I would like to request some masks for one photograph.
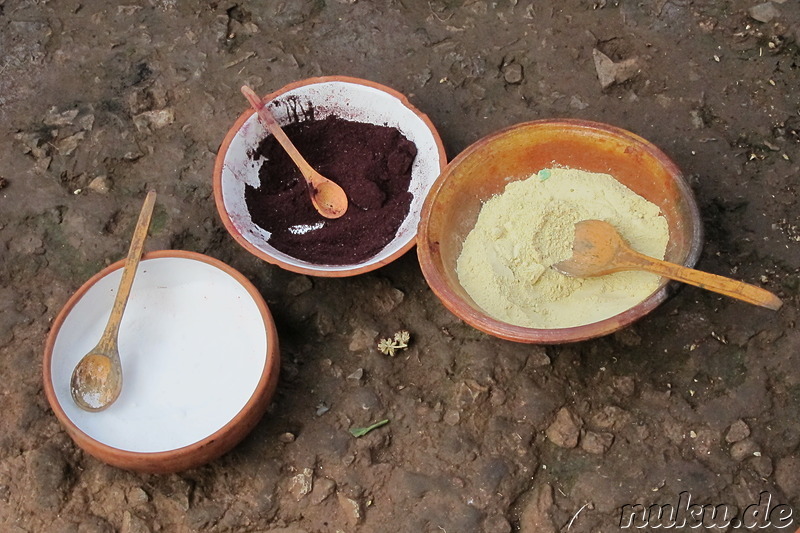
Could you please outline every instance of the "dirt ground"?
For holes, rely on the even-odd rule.
[[[768,492],[772,508],[795,510],[790,527],[777,528],[778,512],[764,531],[794,531],[800,524],[800,335],[796,326],[800,288],[800,51],[800,4],[795,0],[663,0],[643,1],[302,0],[222,2],[131,0],[121,5],[97,1],[0,0],[0,530],[7,532],[126,532],[187,531],[532,533],[617,531],[625,505],[677,504],[683,492],[695,503],[732,506],[742,512]],[[776,313],[688,287],[632,327],[595,341],[549,347],[514,344],[479,333],[452,316],[425,285],[414,251],[374,273],[346,279],[307,278],[280,270],[251,256],[226,233],[215,211],[210,180],[216,149],[245,104],[237,89],[246,82],[263,94],[304,77],[337,74],[368,78],[406,93],[437,127],[451,158],[485,134],[521,121],[570,116],[612,123],[651,140],[677,162],[696,193],[706,233],[699,268],[761,285],[781,295],[786,305]],[[145,191],[152,187],[160,193],[148,248],[200,251],[229,263],[257,284],[277,320],[283,360],[276,400],[255,430],[233,451],[207,466],[174,475],[140,475],[104,465],[75,447],[47,405],[40,382],[43,347],[52,320],[71,294],[102,266],[122,258]],[[377,352],[376,341],[401,329],[410,331],[413,345],[392,358]],[[391,423],[356,440],[347,429],[382,419]]]

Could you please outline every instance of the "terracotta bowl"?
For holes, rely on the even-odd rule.
[[[580,326],[556,329],[536,329],[511,325],[488,316],[460,286],[456,272],[456,264],[466,235],[472,230],[484,201],[503,191],[509,182],[527,178],[542,169],[558,166],[610,174],[630,189],[659,206],[668,223],[670,234],[665,259],[692,267],[698,259],[702,240],[701,222],[693,193],[675,164],[651,143],[629,132],[609,125],[577,120],[555,120],[521,123],[485,137],[469,147],[452,161],[435,183],[423,207],[418,240],[418,253],[423,273],[431,288],[449,310],[473,327],[495,336],[514,341],[530,343],[565,343],[593,338],[615,331],[639,319],[665,300],[674,286],[663,279],[659,288],[642,302],[626,311],[602,321]]]
[[[123,388],[117,401],[101,413],[80,411],[70,396],[69,382],[73,367],[97,343],[108,318],[121,275],[122,261],[110,265],[86,282],[70,299],[58,315],[49,334],[44,355],[43,374],[45,394],[55,414],[73,440],[88,453],[106,463],[128,470],[157,473],[175,472],[199,466],[227,452],[251,431],[267,408],[278,382],[279,360],[277,335],[271,314],[255,286],[228,265],[204,255],[181,251],[160,251],[145,255],[139,266],[120,329],[119,349],[123,367]]]
[[[332,277],[350,276],[374,270],[396,259],[414,245],[423,202],[431,186],[446,164],[446,156],[440,137],[428,117],[411,105],[405,96],[387,87],[365,80],[340,76],[305,79],[288,85],[264,98],[273,114],[282,126],[291,123],[297,115],[297,102],[313,107],[315,119],[322,119],[332,114],[352,121],[395,127],[417,147],[418,152],[412,167],[410,192],[414,195],[409,212],[394,238],[375,256],[358,264],[338,265],[317,264],[295,258],[272,247],[269,241],[270,234],[255,224],[252,220],[244,199],[245,185],[258,186],[260,164],[253,161],[250,155],[267,133],[252,110],[248,109],[238,118],[227,134],[217,154],[213,177],[213,188],[217,208],[224,225],[237,242],[259,258],[288,270],[309,275]],[[247,104],[242,96],[242,108]]]

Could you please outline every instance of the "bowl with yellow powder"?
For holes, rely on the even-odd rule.
[[[636,251],[692,267],[699,256],[702,238],[700,219],[693,193],[675,164],[654,145],[630,132],[609,125],[578,120],[532,121],[509,127],[476,142],[454,159],[436,181],[423,207],[418,240],[418,254],[425,279],[447,308],[467,323],[484,332],[513,341],[535,343],[561,343],[579,341],[611,333],[648,314],[669,296],[674,286],[656,275],[643,272],[623,272],[595,278],[569,278],[556,271],[551,265],[570,256],[576,221],[598,218],[613,224]]]

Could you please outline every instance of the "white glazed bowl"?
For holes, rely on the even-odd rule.
[[[113,304],[122,271],[122,261],[109,266],[85,283],[71,298],[57,317],[47,341],[43,368],[45,392],[53,410],[77,444],[102,461],[122,468],[150,472],[172,472],[201,465],[228,451],[252,429],[264,413],[276,388],[279,363],[277,336],[268,308],[255,287],[233,268],[204,255],[182,251],[164,251],[147,254],[140,263],[119,332],[119,348],[123,371],[123,387],[118,400],[102,412],[86,412],[79,409],[70,396],[69,381],[74,366],[99,340]]]
[[[399,257],[414,245],[423,203],[432,185],[447,163],[444,148],[438,134],[428,117],[412,106],[405,96],[387,87],[368,81],[354,78],[335,76],[308,79],[291,84],[265,97],[265,101],[280,124],[284,126],[293,120],[292,113],[297,113],[300,107],[313,106],[315,119],[322,119],[332,114],[348,120],[394,127],[417,146],[417,155],[413,164],[410,188],[413,197],[409,212],[394,238],[377,255],[360,263],[344,265],[322,265],[295,258],[272,247],[269,242],[270,234],[253,222],[245,202],[245,184],[258,188],[260,163],[252,160],[250,155],[267,133],[252,110],[248,110],[239,117],[224,139],[217,155],[213,179],[214,194],[217,208],[224,225],[238,243],[263,260],[291,271],[317,276],[338,277],[355,275],[376,269]]]

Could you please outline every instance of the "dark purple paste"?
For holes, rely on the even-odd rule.
[[[413,195],[409,191],[412,164],[417,152],[416,147],[395,128],[345,120],[334,116],[319,120],[307,120],[294,123],[282,128],[303,156],[318,172],[340,185],[348,196],[349,205],[345,214],[337,219],[327,219],[318,214],[312,205],[306,183],[299,170],[273,136],[266,137],[252,155],[253,159],[264,158],[259,174],[260,184],[258,188],[246,186],[245,201],[254,223],[271,233],[269,245],[295,258],[318,264],[338,265],[359,263],[377,254],[392,240],[409,211]]]

